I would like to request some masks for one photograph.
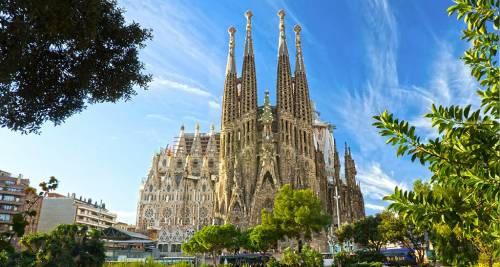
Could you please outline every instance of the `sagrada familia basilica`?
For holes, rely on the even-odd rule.
[[[310,188],[321,200],[327,213],[332,216],[333,227],[341,223],[354,221],[365,216],[363,196],[356,180],[356,167],[349,148],[345,146],[343,175],[331,124],[321,121],[310,98],[301,43],[301,26],[295,25],[295,69],[292,74],[285,32],[285,12],[279,11],[279,36],[276,88],[277,104],[272,106],[269,99],[269,91],[265,92],[264,104],[259,107],[257,99],[257,87],[252,35],[252,14],[249,10],[246,14],[247,22],[242,71],[238,76],[235,58],[235,28],[229,28],[229,49],[225,77],[220,132],[216,132],[213,124],[209,133],[202,133],[198,124],[194,133],[186,133],[183,125],[173,148],[166,148],[154,155],[151,168],[141,187],[137,213],[137,229],[144,231],[156,231],[160,251],[164,253],[179,252],[181,243],[185,241],[197,230],[206,225],[232,223],[242,228],[250,227],[259,223],[262,208],[272,209],[274,197],[281,185],[290,184],[295,188]]]

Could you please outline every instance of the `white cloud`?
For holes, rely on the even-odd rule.
[[[146,118],[150,119],[154,119],[159,120],[166,122],[173,122],[173,119],[161,114],[148,114],[147,113]]]
[[[384,172],[378,162],[372,162],[368,168],[363,168],[359,170],[357,177],[361,184],[361,188],[365,197],[372,199],[381,200],[385,196],[389,195],[393,193],[396,186],[403,189],[407,190],[407,186],[404,184],[397,181],[393,178]]]
[[[114,211],[115,214],[117,214],[117,221],[120,222],[124,222],[128,224],[135,224],[136,222],[136,212],[134,211]]]
[[[369,203],[365,203],[365,208],[371,209],[372,210],[381,211],[385,210],[385,207],[380,205],[377,205]]]
[[[193,86],[176,81],[171,80],[160,77],[156,77],[151,83],[151,87],[162,88],[181,91],[186,93],[200,96],[205,97],[213,97],[211,93],[206,90],[200,88],[195,86]]]
[[[185,68],[198,73],[205,73],[208,78],[213,77],[220,77],[223,73],[223,59],[222,55],[225,47],[215,46],[207,46],[207,43],[216,41],[219,35],[212,30],[215,28],[213,19],[205,14],[205,10],[201,9],[197,6],[187,2],[161,1],[161,2],[149,0],[141,1],[135,1],[125,0],[124,2],[127,7],[126,13],[127,19],[141,21],[142,26],[154,29],[153,35],[155,40],[161,40],[161,42],[151,42],[146,48],[143,53],[149,63],[156,69],[166,70],[172,72],[180,68]]]

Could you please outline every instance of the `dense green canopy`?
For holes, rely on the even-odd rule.
[[[138,58],[138,49],[144,46],[144,42],[151,37],[150,31],[143,29],[136,23],[126,24],[122,12],[115,0],[56,0],[46,1],[2,0],[0,7],[0,126],[25,133],[39,131],[41,125],[46,121],[50,121],[57,125],[63,122],[68,117],[84,109],[88,104],[126,100],[135,94],[134,85],[145,87],[150,80],[150,76],[142,74],[143,65]]]

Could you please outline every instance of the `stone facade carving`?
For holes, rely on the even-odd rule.
[[[355,180],[356,168],[349,149],[346,145],[344,180],[340,174],[340,161],[333,137],[333,126],[320,120],[309,97],[309,91],[301,45],[300,26],[294,26],[296,54],[295,71],[292,75],[286,40],[284,12],[280,11],[278,59],[276,92],[277,100],[276,106],[271,105],[268,91],[265,92],[264,106],[257,106],[257,87],[251,28],[252,12],[246,12],[247,24],[241,77],[237,76],[235,54],[235,28],[229,28],[229,47],[224,86],[220,133],[216,133],[213,126],[209,134],[201,134],[198,125],[194,134],[184,133],[184,126],[172,149],[166,148],[153,157],[152,167],[141,188],[137,214],[137,229],[158,229],[159,244],[179,244],[191,236],[194,231],[207,224],[229,222],[245,229],[259,223],[262,208],[272,209],[273,199],[280,186],[287,183],[296,188],[310,188],[324,203],[326,211],[332,215],[333,225],[337,224],[337,209],[341,223],[348,222],[364,217],[363,197],[359,185]],[[339,197],[335,197],[335,187]]]

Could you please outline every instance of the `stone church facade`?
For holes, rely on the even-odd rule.
[[[290,184],[295,188],[310,188],[322,201],[334,224],[353,221],[364,217],[364,203],[360,187],[355,178],[356,168],[347,144],[344,155],[344,177],[341,178],[340,161],[333,135],[333,126],[320,120],[310,98],[301,44],[300,25],[295,25],[295,69],[292,75],[285,32],[285,12],[279,11],[279,35],[276,93],[277,105],[271,105],[268,91],[265,92],[264,105],[258,106],[256,77],[252,35],[251,12],[246,13],[247,21],[243,60],[242,73],[238,76],[236,68],[234,35],[236,31],[233,27],[229,28],[229,50],[226,68],[222,108],[220,133],[216,133],[213,125],[209,133],[201,133],[198,125],[194,133],[185,133],[183,125],[173,148],[165,148],[155,155],[148,176],[141,186],[137,214],[137,228],[142,231],[155,230],[162,252],[177,252],[179,244],[185,241],[198,229],[209,224],[232,223],[244,229],[260,222],[260,215],[263,208],[271,209],[276,192],[283,184]]]

